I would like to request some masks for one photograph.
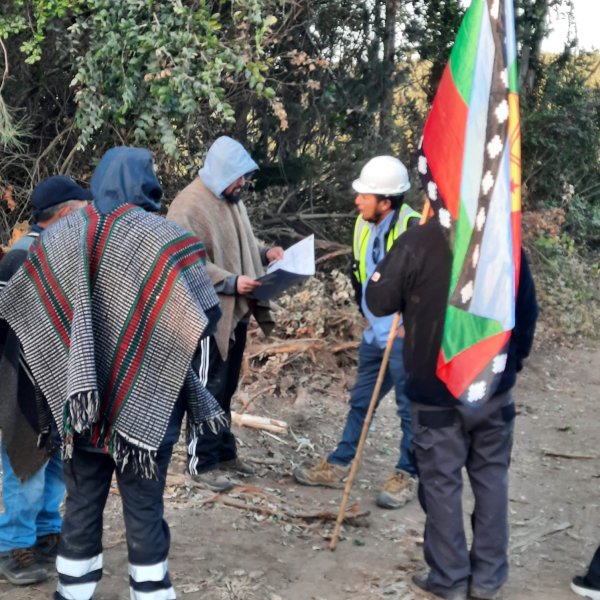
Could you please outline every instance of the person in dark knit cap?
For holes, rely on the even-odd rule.
[[[62,519],[58,510],[65,491],[60,457],[46,435],[47,444],[42,448],[37,447],[39,425],[36,413],[36,392],[27,366],[20,355],[20,346],[16,335],[4,322],[0,321],[0,427],[2,431],[2,498],[5,512],[0,516],[0,574],[14,585],[25,585],[45,580],[48,576],[47,567],[56,557]],[[30,202],[33,214],[31,230],[15,243],[0,263],[0,290],[4,287],[25,261],[32,246],[46,228],[75,211],[81,209],[92,197],[91,193],[66,176],[53,176],[41,181],[34,190]]]

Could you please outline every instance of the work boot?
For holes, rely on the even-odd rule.
[[[500,600],[502,596],[501,590],[499,589],[492,590],[471,585],[469,589],[469,597],[474,600]],[[600,598],[600,594],[598,597]]]
[[[198,474],[191,475],[191,478],[196,482],[202,484],[202,486],[214,492],[224,492],[233,488],[236,484],[236,483],[215,469]]]
[[[231,460],[225,461],[219,463],[218,468],[223,471],[229,471],[244,475],[255,475],[256,472],[253,466],[238,457]]]
[[[462,589],[446,590],[442,590],[431,584],[429,580],[428,573],[423,573],[419,574],[412,575],[412,582],[419,588],[433,595],[446,600],[467,600],[467,595],[466,590]]]
[[[293,476],[296,481],[302,485],[315,486],[320,486],[336,488],[340,488],[344,487],[346,478],[350,470],[350,466],[346,466],[336,465],[328,462],[324,457],[315,467],[307,468],[296,467],[293,472]]]
[[[21,548],[6,552],[0,553],[0,576],[4,578],[14,585],[26,585],[45,581],[48,577],[48,572],[40,560],[33,548]]]
[[[42,563],[54,563],[56,559],[58,551],[58,546],[60,537],[59,533],[53,533],[38,537],[34,549],[39,558]]]
[[[376,503],[380,508],[393,509],[401,508],[415,497],[417,488],[417,479],[406,471],[397,469],[395,473],[387,479],[382,490],[376,499]]]

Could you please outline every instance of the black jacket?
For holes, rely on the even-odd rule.
[[[44,448],[38,448],[39,434],[42,429],[38,413],[42,400],[20,356],[20,344],[16,335],[4,320],[0,319],[0,427],[2,431],[2,441],[14,472],[22,480],[26,480],[43,466],[55,448],[54,441],[48,435],[44,439]],[[11,249],[0,262],[0,291],[20,267],[28,256],[28,243],[33,241],[29,238],[24,238]]]
[[[452,257],[445,232],[437,221],[431,221],[425,225],[408,230],[398,239],[369,282],[366,293],[366,301],[371,310],[377,317],[401,311],[406,332],[404,344],[404,358],[407,377],[405,392],[412,401],[436,405],[454,405],[458,402],[435,373],[442,339],[450,280]],[[523,360],[530,352],[539,309],[536,301],[534,284],[524,252],[522,252],[519,290],[517,294],[515,326],[511,336],[506,367],[494,393],[506,392],[515,384],[517,372],[521,370]]]

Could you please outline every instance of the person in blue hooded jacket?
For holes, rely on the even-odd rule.
[[[169,461],[186,410],[189,428],[197,434],[207,428],[217,430],[225,415],[191,368],[201,338],[213,331],[220,314],[218,299],[204,267],[205,249],[196,237],[158,215],[162,193],[149,151],[137,148],[114,148],[105,153],[90,181],[94,203],[54,224],[0,294],[0,315],[16,333],[37,386],[44,397],[63,449],[64,473],[67,495],[56,564],[59,577],[55,600],[90,600],[103,573],[102,516],[114,472],[122,501],[126,532],[130,596],[131,600],[176,598],[168,570],[169,528],[163,517],[163,495]]]
[[[256,280],[265,273],[264,268],[269,262],[283,258],[283,249],[279,247],[260,247],[255,237],[241,195],[248,175],[259,168],[241,144],[230,137],[221,136],[208,149],[203,166],[194,181],[178,194],[168,210],[167,217],[199,237],[205,245],[207,253],[207,270],[218,294],[223,314],[214,335],[204,340],[196,367],[198,374],[229,418],[232,397],[238,385],[249,319],[253,315],[264,333],[268,334],[274,326],[268,303],[251,301],[249,294],[261,284]],[[218,435],[208,432],[198,438],[188,438],[188,469],[193,478],[214,491],[224,491],[232,487],[233,483],[223,471],[253,474],[252,467],[238,458],[235,438],[229,429],[223,429]]]

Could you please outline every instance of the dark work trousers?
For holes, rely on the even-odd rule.
[[[130,599],[172,600],[176,597],[169,575],[167,558],[170,544],[169,528],[163,517],[163,494],[173,446],[178,437],[183,411],[180,400],[172,417],[163,443],[156,454],[157,479],[143,479],[127,466],[121,471],[110,456],[79,445],[75,446],[72,459],[64,464],[64,475],[67,493],[63,523],[60,538],[57,561],[58,583],[55,600],[90,600],[102,575],[103,559],[102,541],[103,513],[114,471],[122,500],[128,550]]]
[[[205,338],[200,343],[200,349],[193,363],[193,368],[198,374],[201,382],[215,398],[230,420],[231,414],[231,400],[237,388],[241,370],[243,355],[246,344],[248,321],[240,321],[234,330],[235,340],[230,346],[227,359],[223,361],[216,343],[214,337]],[[237,454],[235,437],[229,428],[223,428],[217,433],[213,432],[206,426],[200,436],[188,440],[188,469],[191,474],[198,474],[215,469],[220,462],[228,461],[236,458]]]
[[[593,557],[587,573],[584,579],[586,584],[594,588],[600,589],[600,545],[596,551]]]
[[[512,446],[515,410],[510,391],[493,397],[476,411],[462,405],[452,408],[431,406],[417,403],[412,403],[413,444],[419,477],[419,499],[426,514],[424,538],[424,556],[429,568],[429,583],[432,591],[445,598],[455,591],[466,592],[470,583],[478,589],[493,592],[504,584],[508,575],[508,475]],[[472,547],[468,550],[463,524],[462,493],[462,467],[466,467],[475,501],[471,522],[473,533]]]

